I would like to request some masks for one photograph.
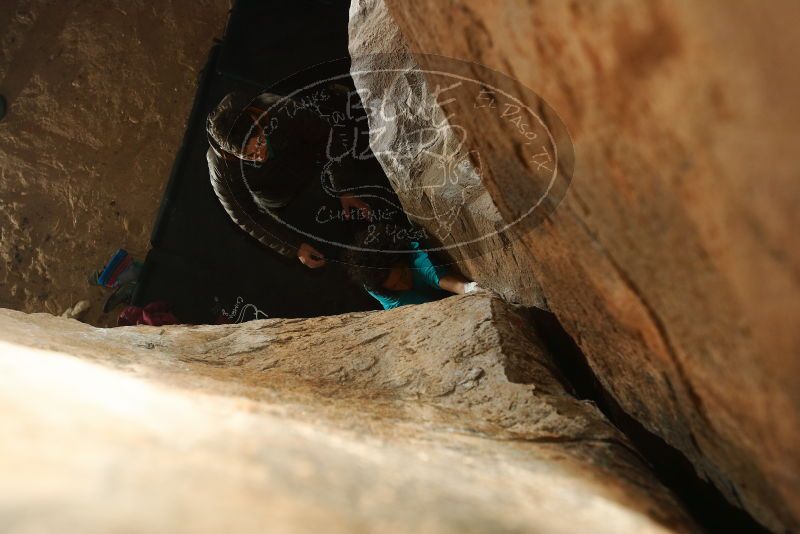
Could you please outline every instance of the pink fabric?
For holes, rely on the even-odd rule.
[[[125,307],[121,312],[118,318],[118,326],[127,326],[142,325],[159,326],[173,324],[179,324],[177,317],[172,313],[170,304],[165,301],[158,301],[147,304],[145,307],[131,306]]]

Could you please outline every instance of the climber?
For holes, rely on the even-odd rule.
[[[479,289],[476,283],[467,280],[457,274],[450,273],[446,267],[439,265],[434,265],[425,251],[421,249],[419,241],[397,238],[398,233],[386,224],[370,226],[356,237],[356,242],[362,248],[348,250],[345,259],[350,276],[359,284],[387,310],[409,304],[419,304],[441,299],[451,294],[473,293]]]
[[[330,124],[312,109],[293,100],[266,92],[254,97],[241,93],[231,93],[224,97],[208,117],[206,127],[210,146],[207,155],[210,177],[214,191],[231,219],[245,231],[276,252],[290,258],[296,258],[310,269],[319,268],[327,264],[322,242],[341,242],[348,230],[342,225],[349,221],[370,219],[370,205],[353,193],[360,185],[355,183],[356,173],[347,145],[346,127]],[[314,225],[314,212],[323,208],[335,211],[341,209],[341,221]],[[297,230],[317,238],[301,237]]]

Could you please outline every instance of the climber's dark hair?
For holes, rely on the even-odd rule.
[[[370,267],[351,263],[347,266],[349,274],[354,281],[371,291],[378,292],[387,292],[388,290],[382,286],[388,278],[394,264],[383,267]]]
[[[390,291],[382,287],[389,276],[391,269],[409,261],[409,255],[399,251],[406,251],[411,249],[410,240],[396,237],[397,232],[392,232],[390,226],[384,223],[370,225],[367,229],[355,234],[355,245],[370,250],[359,250],[347,249],[343,258],[347,266],[348,275],[357,283],[372,291],[384,293]]]
[[[249,137],[254,134],[253,127],[255,121],[247,110],[253,103],[254,96],[244,92],[235,92],[227,94],[213,111],[209,114],[206,123],[206,129],[210,142],[223,151],[242,159],[243,149]]]

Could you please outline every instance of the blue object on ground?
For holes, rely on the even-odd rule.
[[[98,285],[102,285],[107,286],[112,277],[119,266],[128,257],[128,253],[123,249],[118,249],[107,264],[97,279]]]

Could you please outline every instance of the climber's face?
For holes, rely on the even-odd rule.
[[[262,111],[257,108],[251,106],[248,110],[255,123],[253,133],[246,143],[243,151],[244,159],[256,162],[262,162],[266,160],[268,156],[268,150],[265,131],[258,121]]]
[[[385,289],[393,291],[405,291],[411,289],[413,285],[412,271],[408,265],[397,265],[390,271],[389,275],[383,285]]]

